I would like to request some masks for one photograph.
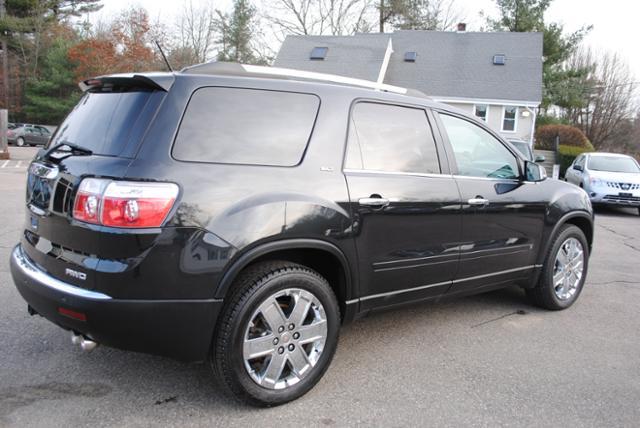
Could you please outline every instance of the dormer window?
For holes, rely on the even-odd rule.
[[[311,52],[310,57],[311,60],[324,60],[328,51],[328,47],[314,47]]]
[[[505,65],[506,61],[506,55],[502,54],[497,54],[493,56],[493,64],[496,65]]]
[[[417,58],[417,52],[413,51],[409,51],[404,53],[404,61],[407,62],[415,62]]]

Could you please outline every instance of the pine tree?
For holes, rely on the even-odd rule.
[[[26,119],[31,122],[49,124],[56,124],[61,122],[65,116],[77,102],[81,95],[74,74],[74,65],[68,58],[67,51],[74,42],[66,38],[58,36],[54,39],[48,48],[41,65],[40,77],[31,79],[27,82],[25,90],[26,105],[24,109]]]
[[[24,115],[20,112],[23,101],[22,97],[29,89],[25,85],[31,85],[31,91],[35,82],[42,82],[42,64],[50,54],[46,49],[50,43],[50,32],[67,22],[69,17],[77,17],[82,14],[99,10],[102,6],[101,0],[3,0],[5,14],[0,17],[0,34],[7,46],[6,54],[9,60],[8,84],[10,88],[8,104],[11,108],[10,117],[14,120],[24,120]]]
[[[498,31],[527,32],[543,32],[543,84],[544,88],[542,106],[557,105],[561,107],[578,107],[586,101],[583,96],[581,88],[576,83],[588,73],[588,69],[577,69],[567,68],[564,64],[576,50],[584,37],[590,30],[592,26],[586,26],[568,35],[564,34],[562,25],[555,23],[545,23],[544,14],[553,0],[495,0],[501,15],[498,20],[488,19],[488,23],[491,29]]]
[[[221,48],[217,57],[218,61],[227,61],[251,64],[262,62],[257,57],[252,46],[252,38],[254,26],[256,25],[256,10],[249,0],[235,0],[233,10],[231,15],[218,12],[219,17],[218,24],[221,37],[219,41]]]

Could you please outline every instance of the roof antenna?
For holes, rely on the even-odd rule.
[[[167,58],[159,42],[155,39],[154,40],[154,41],[160,52],[164,61],[167,66],[169,70],[169,71],[174,72],[173,68],[172,68],[170,63]]]

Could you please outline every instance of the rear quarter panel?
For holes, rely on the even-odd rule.
[[[193,91],[204,86],[248,87],[253,88],[305,92],[305,84],[262,79],[258,82],[229,78],[196,77],[188,79],[177,79],[135,159],[131,164],[125,176],[130,179],[145,179],[149,177],[177,183],[180,187],[179,203],[167,227],[174,230],[181,235],[180,241],[170,243],[172,258],[164,258],[179,274],[163,287],[176,287],[175,282],[191,285],[198,295],[208,294],[212,297],[222,297],[216,290],[221,278],[233,263],[250,249],[265,243],[292,238],[312,238],[328,242],[339,248],[349,260],[355,260],[355,252],[350,234],[351,224],[346,183],[341,171],[349,103],[339,94],[318,94],[308,87],[308,93],[314,93],[321,98],[320,110],[303,161],[296,167],[279,167],[252,165],[237,165],[178,161],[172,158],[171,149],[184,110]]]

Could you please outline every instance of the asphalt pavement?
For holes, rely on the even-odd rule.
[[[355,426],[436,426],[637,427],[640,423],[640,217],[635,210],[602,210],[597,212],[594,250],[586,286],[578,302],[567,311],[549,312],[528,305],[521,290],[513,288],[471,297],[415,305],[370,316],[342,329],[339,347],[331,367],[318,385],[303,398],[279,408],[253,409],[226,397],[205,364],[186,364],[163,358],[99,347],[89,355],[70,345],[69,334],[40,317],[27,315],[26,305],[12,284],[8,264],[10,251],[18,240],[24,216],[25,165],[4,169],[0,160],[0,411],[0,426],[14,427],[89,426]],[[12,148],[13,162],[30,158],[35,149]]]

